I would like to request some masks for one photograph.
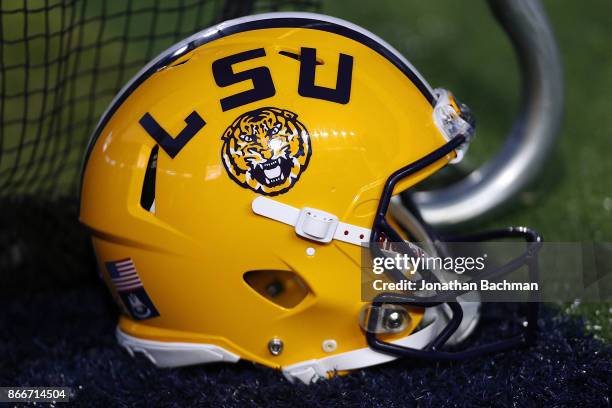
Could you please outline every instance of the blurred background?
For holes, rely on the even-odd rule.
[[[487,161],[501,146],[520,105],[521,88],[518,63],[509,40],[491,14],[487,2],[440,0],[435,2],[378,0],[330,1],[246,1],[242,2],[173,0],[106,2],[78,0],[3,0],[0,11],[0,259],[5,288],[18,288],[34,280],[43,285],[39,270],[47,270],[46,280],[63,279],[67,284],[83,273],[84,265],[93,266],[89,247],[76,222],[76,196],[83,149],[98,119],[117,91],[149,60],[175,42],[218,21],[250,13],[277,10],[315,11],[342,18],[371,30],[401,51],[434,87],[448,88],[472,109],[477,121],[477,134],[461,170],[466,173]],[[612,128],[608,90],[612,89],[612,55],[608,41],[612,36],[612,2],[601,0],[585,2],[544,0],[544,5],[558,42],[565,73],[565,112],[558,141],[541,175],[506,208],[474,228],[525,224],[539,230],[548,241],[612,241],[612,158]],[[585,317],[588,329],[600,338],[611,339],[611,305],[575,305],[562,305],[570,313]],[[439,182],[458,176],[446,173]]]

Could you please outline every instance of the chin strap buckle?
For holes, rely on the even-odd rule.
[[[339,223],[338,218],[334,215],[317,209],[305,207],[300,212],[295,226],[295,230],[298,235],[306,238],[325,243],[330,242],[333,238]]]
[[[333,239],[361,246],[366,246],[370,238],[370,229],[357,226],[339,221],[338,217],[330,213],[318,209],[306,207],[299,209],[263,196],[259,196],[252,201],[252,211],[257,214],[294,227],[297,235],[310,240],[325,243],[330,243]]]

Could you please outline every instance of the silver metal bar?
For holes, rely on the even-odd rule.
[[[560,58],[552,30],[539,0],[488,0],[489,4],[495,16],[510,38],[520,63],[522,78],[522,106],[507,137],[505,144],[495,157],[459,182],[439,190],[416,192],[414,198],[425,220],[435,226],[448,227],[484,218],[506,203],[533,180],[540,172],[555,142],[563,110],[563,76]]]

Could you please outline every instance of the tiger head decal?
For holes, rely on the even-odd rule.
[[[310,136],[306,128],[297,118],[297,114],[287,110],[271,107],[267,107],[243,113],[223,133],[222,160],[228,175],[241,186],[265,195],[274,195],[281,194],[289,190],[298,180],[300,176],[307,168],[311,154],[311,145]]]

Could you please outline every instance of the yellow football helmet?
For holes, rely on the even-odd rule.
[[[376,299],[377,310],[361,299],[361,263],[363,247],[387,238],[431,240],[418,217],[405,209],[385,218],[392,196],[416,184],[448,163],[460,159],[474,130],[466,108],[444,90],[434,90],[398,52],[370,32],[342,20],[309,13],[271,13],[228,21],[194,35],[158,56],[124,87],[103,116],[88,146],[82,180],[80,218],[90,231],[102,276],[122,310],[116,337],[129,352],[142,352],[160,367],[246,359],[282,370],[288,379],[307,382],[339,372],[389,361],[400,355],[426,356],[444,343],[461,341],[472,331],[478,319],[478,299],[449,306],[440,302],[419,305],[399,299]],[[402,224],[407,233],[394,233],[398,224]],[[384,309],[386,303],[404,306]]]

